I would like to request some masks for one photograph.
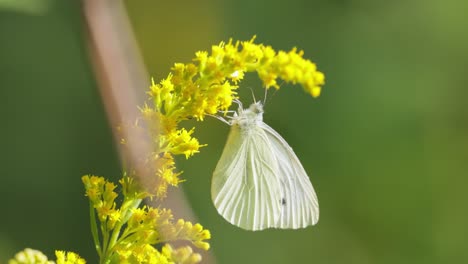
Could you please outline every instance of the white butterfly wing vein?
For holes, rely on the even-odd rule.
[[[314,190],[309,178],[302,165],[290,146],[287,143],[279,134],[265,123],[261,123],[260,125],[266,132],[273,148],[272,153],[275,153],[276,159],[279,165],[278,167],[282,190],[282,194],[285,200],[281,212],[281,219],[277,227],[284,228],[303,228],[309,225],[314,225],[318,222],[319,214],[319,207],[317,198]]]
[[[226,147],[214,173],[212,185],[212,195],[214,203],[220,214],[228,221],[233,224],[248,230],[258,230],[274,226],[278,220],[281,213],[281,207],[279,201],[281,194],[278,177],[274,174],[277,170],[275,161],[270,149],[264,147],[267,142],[266,134],[259,129],[251,134],[247,135],[243,134],[234,127],[228,139]]]
[[[212,197],[216,208],[223,217],[232,224],[248,230],[260,230],[268,228],[303,228],[309,225],[314,225],[318,220],[319,212],[317,198],[309,179],[299,160],[285,140],[273,129],[261,121],[256,121],[254,125],[243,127],[236,125],[232,126],[224,151],[213,175],[212,188]]]

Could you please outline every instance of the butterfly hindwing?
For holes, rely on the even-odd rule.
[[[303,228],[309,225],[314,225],[318,222],[319,214],[319,210],[318,201],[315,192],[308,176],[302,165],[294,152],[287,142],[274,130],[265,123],[258,124],[266,133],[274,154],[275,158],[279,164],[277,174],[279,176],[281,184],[282,200],[281,218],[276,227],[279,228],[293,228],[291,229]]]

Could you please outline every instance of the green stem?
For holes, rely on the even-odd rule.
[[[97,225],[96,220],[96,214],[92,203],[90,201],[90,219],[91,231],[97,252],[99,257],[101,258],[102,254],[99,238]]]
[[[101,230],[103,238],[103,253],[100,259],[100,264],[109,262],[107,260],[109,256],[108,249],[109,237],[107,228],[103,225],[107,224],[105,222],[101,222]]]
[[[105,258],[109,261],[112,254],[112,250],[118,240],[120,233],[121,230],[124,224],[128,221],[132,214],[132,209],[134,209],[138,207],[142,201],[142,199],[135,199],[137,200],[132,200],[128,201],[122,205],[122,209],[123,213],[122,220],[117,223],[108,242],[110,242],[106,245],[106,249]]]

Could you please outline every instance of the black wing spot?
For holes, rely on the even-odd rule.
[[[284,198],[282,198],[280,202],[282,206],[283,204],[283,206],[286,205],[286,199]]]

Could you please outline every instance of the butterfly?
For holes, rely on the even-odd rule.
[[[290,229],[304,228],[317,223],[319,216],[319,209],[317,197],[310,180],[302,165],[290,146],[275,130],[263,122],[263,104],[255,101],[249,108],[244,109],[240,101],[236,100],[240,108],[227,120],[221,117],[217,117],[231,126],[227,141],[220,159],[213,173],[211,189],[212,200],[219,214],[225,218],[228,222],[243,229],[255,231],[271,228]]]

